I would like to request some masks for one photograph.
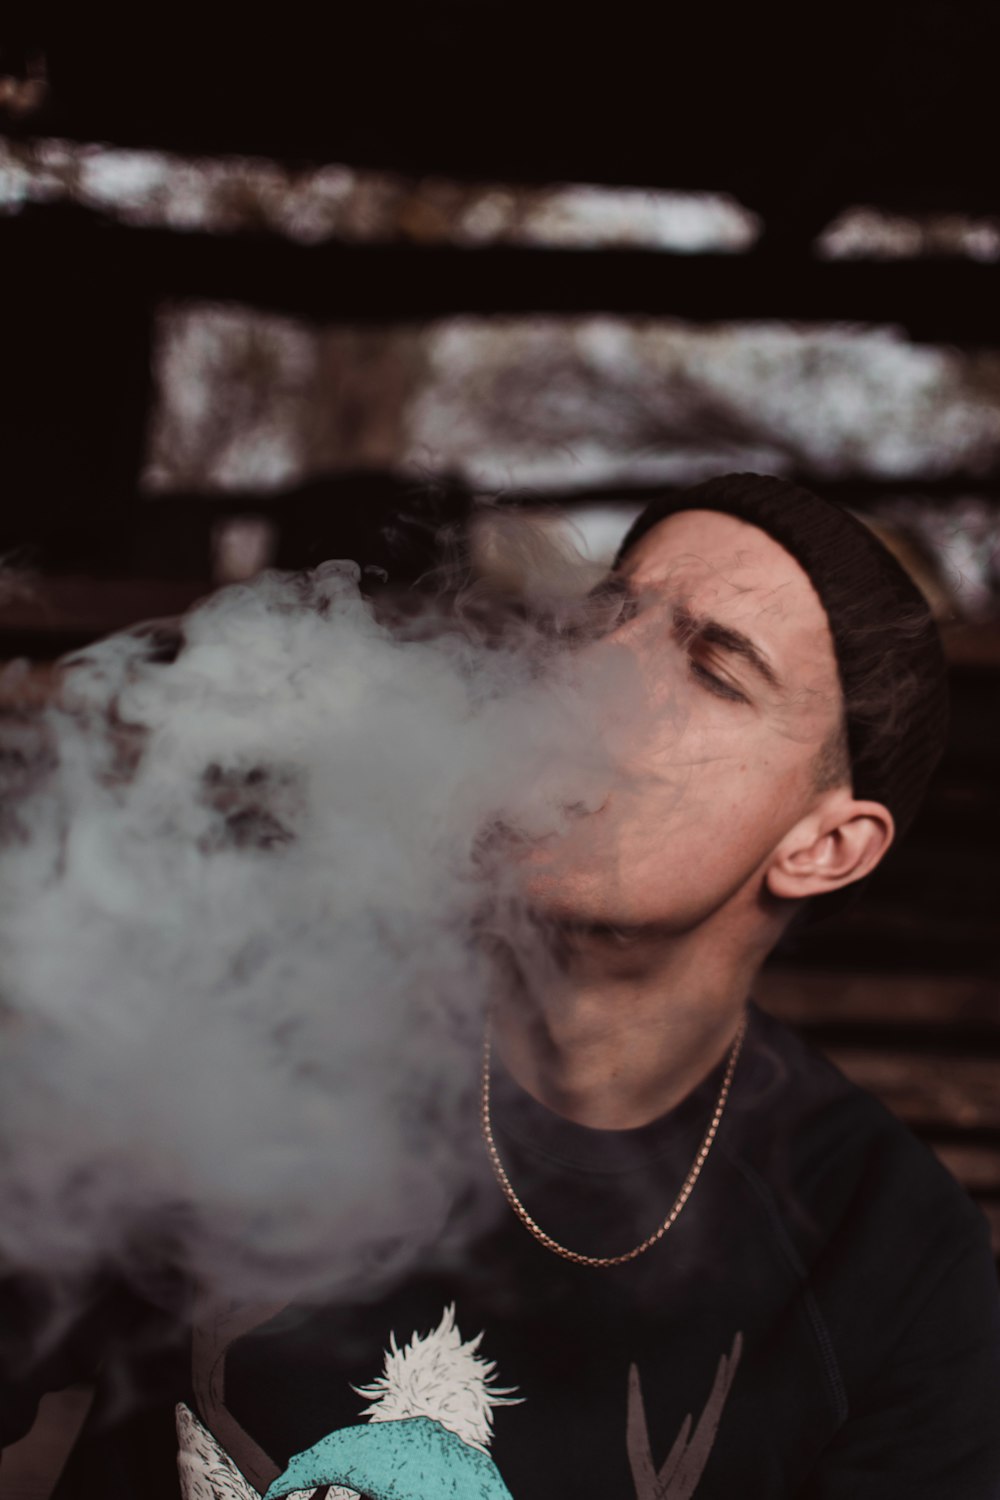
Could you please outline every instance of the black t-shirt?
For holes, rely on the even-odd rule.
[[[982,1216],[936,1160],[885,1110],[785,1028],[754,1010],[722,1126],[690,1200],[662,1242],[625,1266],[591,1267],[569,1263],[538,1243],[508,1210],[457,1266],[417,1273],[377,1303],[234,1311],[166,1349],[120,1330],[92,1416],[57,1492],[60,1497],[177,1497],[193,1500],[368,1495],[377,1500],[720,1500],[816,1497],[825,1500],[980,1500],[1000,1496],[1000,1326],[995,1269]],[[721,1067],[674,1112],[638,1130],[599,1132],[556,1118],[501,1074],[494,1081],[494,1126],[498,1147],[519,1195],[543,1229],[578,1252],[610,1256],[638,1244],[667,1214],[694,1158],[719,1094]]]

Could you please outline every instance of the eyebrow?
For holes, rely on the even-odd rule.
[[[695,640],[733,653],[741,658],[772,688],[782,690],[783,684],[764,653],[749,636],[710,617],[697,617],[684,607],[676,607],[673,612],[674,624],[685,641]]]

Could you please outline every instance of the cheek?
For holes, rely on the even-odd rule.
[[[728,849],[763,853],[801,816],[805,783],[797,754],[787,754],[784,746],[758,741],[744,733],[738,747],[731,747],[728,754],[706,755],[699,763],[692,764],[684,797],[679,799],[677,811],[696,837],[700,832],[706,840],[720,840]]]
[[[735,836],[763,857],[805,813],[811,801],[812,778],[810,764],[796,745],[762,748],[758,755],[744,754],[734,767],[728,790],[727,807]]]

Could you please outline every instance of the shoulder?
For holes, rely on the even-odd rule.
[[[989,1248],[984,1216],[930,1149],[874,1097],[850,1081],[836,1066],[785,1025],[752,1008],[740,1086],[734,1093],[726,1145],[733,1164],[756,1179],[760,1189],[770,1196],[804,1266],[812,1266],[840,1248],[845,1255],[906,1265],[919,1260],[930,1276],[972,1245]]]
[[[858,1389],[909,1346],[923,1347],[926,1360],[945,1368],[944,1347],[979,1348],[995,1370],[999,1335],[996,1273],[986,1222],[974,1203],[928,1148],[878,1101],[847,1079],[840,1070],[785,1026],[755,1011],[748,1034],[747,1065],[725,1145],[732,1166],[769,1205],[770,1216],[840,1364],[846,1385]]]

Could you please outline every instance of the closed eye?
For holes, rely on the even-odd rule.
[[[691,658],[690,665],[692,675],[704,686],[718,697],[735,702],[745,703],[749,701],[743,693],[722,677],[718,676],[698,660]]]
[[[745,664],[774,688],[780,688],[778,678],[758,647],[741,632],[710,618],[696,616],[682,604],[673,610],[673,626],[675,638],[687,651],[692,675],[705,688],[726,701],[749,704],[752,700],[726,676],[716,673],[711,666],[720,652],[727,663],[733,658]]]

